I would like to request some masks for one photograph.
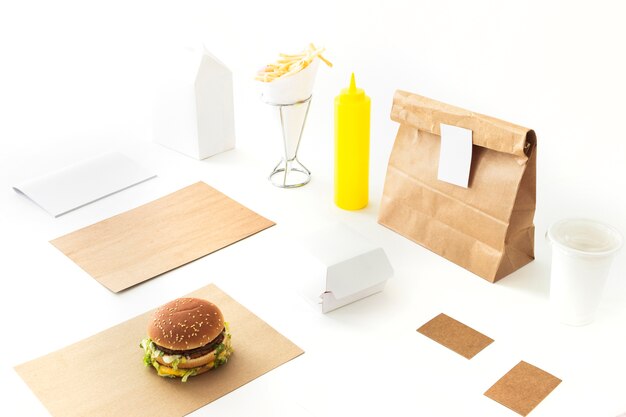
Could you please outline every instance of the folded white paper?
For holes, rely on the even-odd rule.
[[[114,152],[83,161],[67,167],[21,183],[13,187],[15,191],[23,194],[53,216],[58,217],[71,211],[130,187],[155,177],[156,175],[140,166],[124,155]]]
[[[318,262],[319,268],[310,282],[305,283],[305,296],[311,301],[322,302],[322,312],[326,313],[383,290],[387,280],[393,275],[393,270],[383,249],[376,246],[359,233],[342,224],[337,224],[310,234],[304,238],[303,245]]]

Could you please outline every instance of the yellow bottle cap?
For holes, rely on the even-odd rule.
[[[356,87],[355,77],[354,73],[352,73],[349,87],[341,90],[339,97],[340,101],[347,100],[362,100],[366,97],[363,89]]]
[[[354,73],[351,74],[351,79],[349,89],[349,93],[352,94],[356,94],[357,92],[355,77]]]

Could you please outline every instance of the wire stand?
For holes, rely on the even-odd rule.
[[[281,160],[274,168],[268,179],[276,186],[282,188],[294,188],[304,186],[310,181],[311,173],[297,158],[297,154],[305,124],[309,109],[312,96],[310,96],[306,99],[295,103],[285,104],[266,103],[277,108],[280,116],[281,129],[283,138],[283,150],[284,154]]]

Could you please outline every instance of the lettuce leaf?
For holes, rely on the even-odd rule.
[[[146,367],[151,366],[155,368],[159,376],[173,378],[180,377],[182,382],[186,382],[189,377],[197,374],[199,370],[205,367],[206,365],[199,367],[187,369],[180,369],[180,372],[185,372],[181,375],[175,375],[161,371],[161,367],[166,368],[155,359],[158,357],[166,357],[163,362],[167,362],[172,359],[167,365],[176,371],[179,371],[178,364],[186,362],[186,358],[181,355],[165,355],[163,351],[159,350],[154,342],[149,338],[145,338],[141,341],[140,346],[144,351],[143,362]],[[227,331],[224,341],[215,348],[215,359],[212,365],[214,369],[226,363],[233,352],[231,344],[231,335]],[[228,324],[225,323],[226,330],[228,331]]]

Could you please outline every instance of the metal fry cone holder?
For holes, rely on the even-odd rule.
[[[294,188],[306,185],[310,180],[311,176],[311,172],[298,160],[297,155],[301,139],[309,109],[312,96],[309,96],[307,99],[293,103],[281,104],[266,102],[268,104],[276,107],[280,116],[281,130],[283,138],[283,156],[279,163],[275,166],[268,179],[276,186],[282,188]]]

